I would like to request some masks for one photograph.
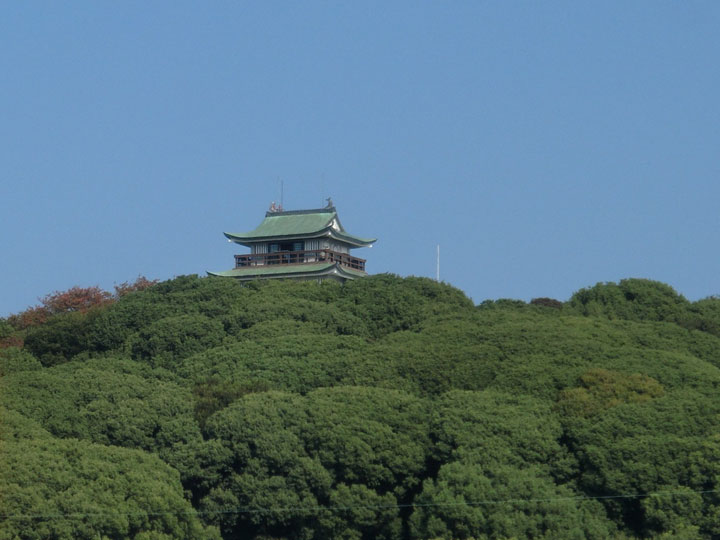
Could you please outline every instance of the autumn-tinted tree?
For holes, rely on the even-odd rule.
[[[89,287],[80,287],[76,286],[64,291],[60,291],[47,295],[41,299],[42,306],[46,308],[50,314],[54,314],[72,312],[78,312],[83,313],[94,307],[99,307],[107,304],[112,301],[112,295],[108,292],[101,289],[97,286]]]
[[[35,306],[30,308],[29,308],[20,313],[10,315],[7,320],[9,324],[18,330],[23,330],[30,327],[40,325],[46,322],[50,316],[49,310],[48,310],[43,306]]]
[[[533,298],[530,302],[531,305],[535,305],[539,306],[548,307],[556,309],[562,309],[563,303],[555,299],[546,297],[541,297],[537,298]]]
[[[143,276],[138,276],[134,282],[125,282],[114,286],[115,292],[115,297],[119,298],[133,292],[144,290],[158,283],[158,280],[150,280]]]

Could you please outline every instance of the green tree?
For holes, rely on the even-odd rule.
[[[39,359],[43,365],[50,366],[69,361],[74,356],[88,349],[86,330],[87,326],[87,315],[81,312],[68,312],[55,315],[43,324],[29,328],[25,340],[25,348]]]
[[[548,473],[563,478],[570,474],[573,463],[565,448],[558,442],[563,434],[562,424],[552,410],[552,403],[527,396],[519,396],[491,390],[476,392],[455,390],[444,395],[435,402],[431,428],[431,436],[435,442],[436,458],[440,463],[446,463],[454,459],[479,457],[483,463],[494,463],[511,465],[519,467],[533,465],[544,468]]]
[[[219,539],[218,530],[203,525],[184,496],[178,473],[154,456],[139,451],[102,446],[83,441],[44,439],[4,440],[0,461],[4,472],[0,477],[1,506],[0,537],[26,540],[61,539],[65,540],[106,538],[119,540],[127,538]]]
[[[42,369],[42,365],[35,357],[25,350],[15,347],[0,349],[0,377],[21,371],[34,371]]]
[[[146,361],[154,366],[173,367],[179,360],[214,346],[221,344],[225,334],[221,322],[202,315],[180,315],[161,319],[142,329],[129,339],[129,348],[134,359]]]
[[[335,533],[347,538],[394,537],[400,525],[399,501],[408,501],[424,473],[429,451],[425,404],[417,398],[398,392],[365,388],[336,388],[311,391],[306,397],[276,392],[246,395],[208,419],[206,426],[208,436],[219,441],[232,453],[229,459],[235,472],[225,477],[202,501],[202,508],[220,509],[228,505],[255,510],[246,514],[218,515],[217,521],[227,535],[234,530],[248,530],[255,534],[296,538],[323,538]],[[362,497],[366,497],[365,508],[353,507]]]
[[[15,330],[11,324],[4,318],[0,318],[0,341],[3,340],[13,334]]]
[[[422,493],[417,497],[416,507],[410,519],[412,538],[475,539],[509,538],[576,539],[606,539],[612,536],[614,527],[605,517],[600,503],[580,499],[573,491],[557,484],[536,466],[518,468],[496,464],[487,465],[464,459],[441,466],[436,480],[426,480]]]
[[[137,448],[160,453],[164,458],[172,463],[177,452],[181,454],[184,445],[196,443],[202,438],[194,416],[191,391],[172,383],[143,378],[137,375],[100,369],[98,365],[87,367],[79,362],[40,371],[19,371],[3,378],[4,390],[0,396],[0,404],[37,421],[55,436],[79,438],[103,444]],[[105,361],[106,367],[111,361]]]
[[[574,294],[569,301],[569,306],[584,315],[598,315],[620,319],[680,322],[685,319],[690,303],[670,286],[660,282],[644,279],[625,279],[616,284],[612,282],[598,284],[591,288],[582,289]]]

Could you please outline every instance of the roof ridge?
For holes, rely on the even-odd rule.
[[[317,209],[296,210],[270,211],[266,211],[265,217],[289,215],[314,214],[319,213],[336,213],[336,210],[334,206]]]

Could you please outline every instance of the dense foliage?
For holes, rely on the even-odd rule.
[[[457,289],[425,279],[379,275],[347,283],[253,282],[245,285],[229,280],[186,276],[155,284],[143,279],[110,292],[76,288],[44,297],[42,305],[0,321],[0,539],[304,539],[717,538],[720,528],[720,298],[689,302],[665,284],[635,278],[578,290],[567,303],[548,298],[488,301],[476,306]]]

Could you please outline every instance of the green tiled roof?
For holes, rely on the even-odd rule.
[[[364,272],[345,267],[336,263],[320,263],[316,264],[274,265],[268,265],[237,268],[226,271],[216,272],[207,272],[211,276],[236,278],[243,279],[250,279],[266,277],[298,277],[302,275],[322,275],[332,273],[334,269],[337,269],[337,273],[344,277],[350,278],[367,276],[368,275]]]
[[[324,209],[280,212],[268,212],[262,223],[254,230],[243,233],[224,233],[226,237],[235,242],[248,245],[259,241],[286,238],[311,238],[325,236],[331,236],[359,247],[367,246],[375,242],[375,238],[363,238],[348,234],[341,225],[334,207],[329,207]],[[333,223],[337,224],[333,228]]]
[[[249,275],[272,275],[272,274],[316,272],[324,270],[334,266],[334,263],[320,263],[316,264],[279,265],[266,265],[237,268],[222,272],[212,272],[209,274],[225,277],[239,277]]]
[[[317,212],[319,213],[297,214],[292,214],[278,213],[267,216],[259,226],[254,230],[244,234],[243,236],[250,237],[260,237],[283,236],[295,234],[311,234],[322,230],[328,226],[336,215],[336,212]]]

